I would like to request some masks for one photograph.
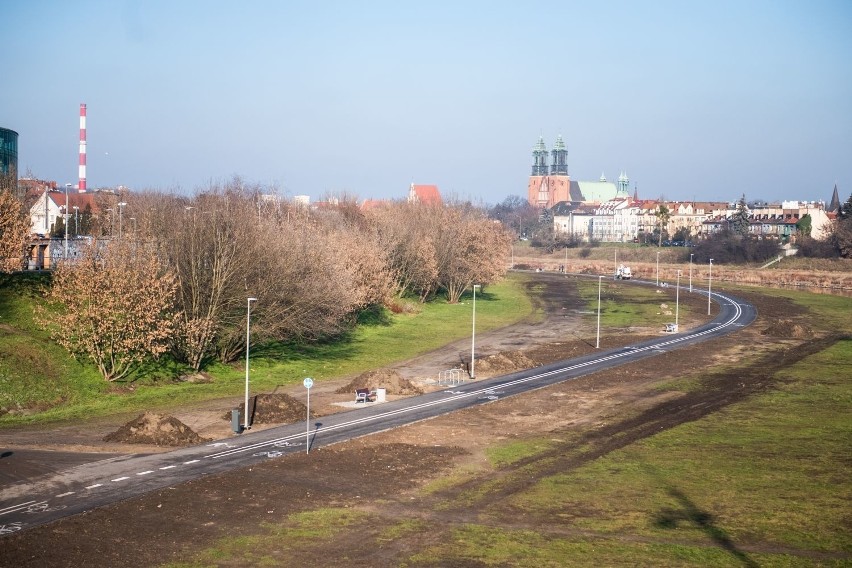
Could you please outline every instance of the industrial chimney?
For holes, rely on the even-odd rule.
[[[80,131],[79,154],[79,180],[78,191],[82,193],[86,192],[86,104],[80,104]]]

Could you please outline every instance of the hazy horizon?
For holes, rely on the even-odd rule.
[[[805,3],[764,1],[736,2],[483,2],[411,4],[392,2],[214,2],[13,0],[3,5],[0,33],[6,40],[5,88],[0,91],[0,126],[19,132],[19,174],[77,184],[79,104],[88,104],[88,186],[171,190],[186,193],[236,175],[289,196],[347,192],[363,199],[404,198],[410,183],[438,185],[443,194],[493,204],[511,195],[525,196],[533,146],[542,135],[549,151],[560,134],[567,145],[569,174],[576,180],[616,179],[624,171],[642,199],[734,201],[744,193],[749,200],[828,200],[836,182],[843,200],[852,192],[852,4],[841,0]]]

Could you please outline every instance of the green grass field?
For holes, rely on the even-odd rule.
[[[631,285],[624,282],[616,282],[609,278],[603,278],[601,284],[601,328],[623,328],[635,326],[662,328],[664,324],[675,321],[674,313],[678,308],[681,321],[689,314],[689,309],[684,302],[677,301],[675,288],[660,289],[646,286]],[[586,310],[595,314],[587,314],[589,319],[597,318],[598,298],[598,279],[579,279],[578,284],[578,292],[586,304]],[[685,292],[682,288],[680,300],[685,300]],[[666,304],[668,309],[662,309],[661,304]],[[671,314],[665,312],[670,310]]]

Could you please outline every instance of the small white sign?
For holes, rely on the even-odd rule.
[[[303,382],[303,386],[307,389],[308,389],[312,388],[313,384],[313,382],[312,378],[305,378]]]

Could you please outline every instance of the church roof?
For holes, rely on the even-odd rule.
[[[841,206],[838,191],[836,183],[834,186],[833,193],[830,203],[827,209],[828,212],[835,212],[839,211]]]
[[[426,205],[439,205],[443,202],[439,191],[437,185],[417,185],[412,183],[410,187],[409,198],[411,200],[415,200],[420,203]]]
[[[601,202],[608,201],[616,197],[626,197],[626,194],[620,193],[615,183],[603,181],[576,181],[577,185],[582,197],[581,201],[590,202]]]

